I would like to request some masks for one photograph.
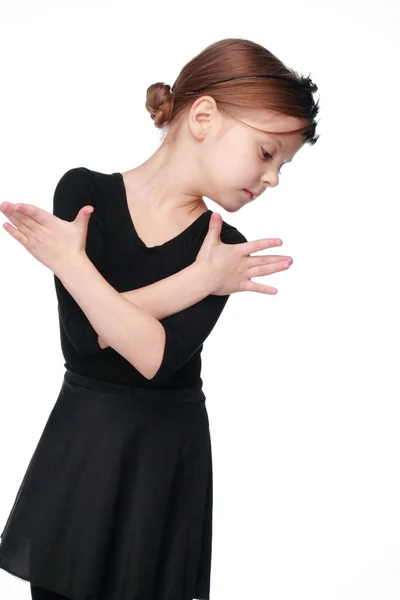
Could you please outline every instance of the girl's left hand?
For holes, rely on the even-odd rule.
[[[31,255],[57,275],[61,273],[63,269],[69,266],[82,256],[86,257],[85,248],[89,218],[94,209],[91,205],[82,207],[73,222],[65,221],[46,211],[34,205],[22,203],[15,204],[4,202],[0,205],[0,211],[16,226],[14,227],[8,223],[3,224],[4,229],[26,248]]]

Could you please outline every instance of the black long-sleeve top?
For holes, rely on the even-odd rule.
[[[207,233],[212,210],[204,212],[180,234],[160,245],[147,247],[136,232],[128,207],[125,185],[121,173],[104,174],[81,166],[66,172],[56,185],[53,200],[53,214],[67,221],[73,221],[82,207],[89,204],[95,208],[89,220],[86,248],[87,255],[104,278],[120,293],[152,284],[181,270],[194,262]],[[98,344],[98,335],[80,307],[62,284],[58,277],[54,275],[58,306],[61,346],[66,368],[102,380],[151,388],[185,388],[197,384],[200,377],[202,344],[213,329],[225,306],[229,296],[210,295],[193,305],[160,321],[166,331],[166,342],[162,362],[155,376],[149,381],[131,364],[111,347],[101,349]],[[246,237],[233,226],[223,222],[220,240],[230,244],[246,242]]]

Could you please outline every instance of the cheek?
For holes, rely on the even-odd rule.
[[[214,162],[214,170],[215,176],[220,184],[228,187],[242,189],[249,185],[249,181],[251,182],[257,175],[257,163],[248,151],[241,150],[237,147],[233,146],[227,149],[225,155],[218,154]]]
[[[204,164],[207,173],[206,176],[209,181],[212,181],[213,187],[221,192],[225,189],[230,191],[237,190],[252,186],[255,179],[259,177],[258,163],[253,140],[249,140],[241,128],[233,128],[218,140],[213,140],[209,147],[204,149]]]

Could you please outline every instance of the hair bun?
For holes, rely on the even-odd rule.
[[[147,90],[145,107],[154,121],[156,127],[161,128],[169,119],[172,113],[173,103],[173,94],[171,90],[171,86],[162,82],[158,82],[151,85]]]

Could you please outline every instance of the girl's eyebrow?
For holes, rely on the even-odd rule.
[[[276,137],[275,138],[273,133],[263,130],[260,129],[259,131],[266,136],[269,136],[270,140],[271,140],[277,143],[278,147],[282,149],[282,144],[279,138]]]

